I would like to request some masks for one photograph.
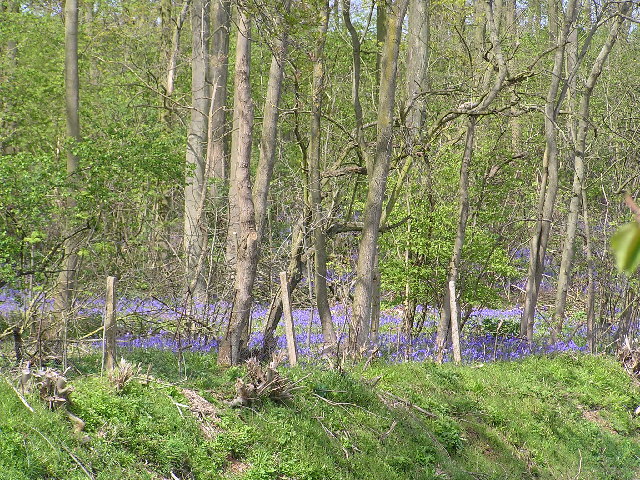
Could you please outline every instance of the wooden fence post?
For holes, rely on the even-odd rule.
[[[116,277],[110,275],[107,279],[107,286],[105,310],[103,338],[103,357],[102,368],[111,371],[115,368],[116,358],[116,297],[115,293]]]
[[[287,275],[283,270],[280,274],[281,292],[284,318],[288,355],[291,366],[295,366],[297,363],[297,352],[294,326],[289,296],[288,288]]]

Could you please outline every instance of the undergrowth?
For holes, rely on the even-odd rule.
[[[179,366],[176,358],[169,352],[125,351],[128,361],[139,363],[143,372],[149,364],[154,381],[131,381],[119,391],[100,373],[98,356],[87,356],[73,360],[71,411],[87,423],[83,432],[75,434],[64,413],[47,411],[32,393],[24,396],[36,412],[29,412],[5,380],[0,381],[0,479],[215,479],[347,479],[558,479],[635,479],[640,469],[639,425],[632,412],[640,402],[640,392],[613,359],[585,355],[530,358],[516,362],[459,367],[426,363],[374,364],[365,370],[357,367],[347,372],[308,367],[283,370],[288,377],[303,387],[285,404],[266,400],[252,408],[230,409],[226,402],[233,398],[235,378],[244,374],[243,368],[218,369],[213,355],[187,354]],[[192,413],[184,388],[197,392],[215,408],[215,418],[205,419]],[[206,420],[213,429],[202,429]]]

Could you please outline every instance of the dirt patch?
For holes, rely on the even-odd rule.
[[[598,425],[603,429],[613,434],[617,434],[617,433],[606,420],[601,417],[599,410],[586,410],[582,412],[582,417],[587,420]]]
[[[241,461],[235,458],[231,454],[227,458],[228,465],[227,470],[231,473],[235,474],[235,475],[244,473],[250,468],[250,464]]]

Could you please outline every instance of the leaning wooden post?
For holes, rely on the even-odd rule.
[[[294,327],[293,319],[291,309],[288,288],[287,275],[284,271],[280,273],[281,292],[284,318],[288,355],[291,366],[295,366],[297,363],[297,352]]]
[[[103,360],[102,364],[103,370],[111,371],[114,369],[116,356],[116,300],[115,291],[116,277],[110,275],[107,279],[107,286],[105,310],[103,337]]]

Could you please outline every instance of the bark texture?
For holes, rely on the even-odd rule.
[[[228,326],[219,351],[218,363],[222,365],[235,365],[243,360],[245,340],[248,336],[248,329],[252,303],[252,292],[256,271],[253,267],[257,264],[258,245],[250,175],[250,168],[253,122],[253,105],[250,86],[250,45],[251,17],[240,9],[238,17],[238,37],[236,49],[233,127],[231,158],[231,176],[230,181],[235,191],[234,201],[238,213],[236,239],[237,237],[233,304]]]
[[[205,280],[203,275],[207,241],[207,228],[205,212],[206,190],[205,169],[209,103],[209,89],[207,81],[209,21],[208,4],[203,0],[193,0],[191,11],[192,33],[192,106],[187,140],[184,200],[184,234],[183,246],[185,254],[185,283],[186,297],[189,302],[195,298],[203,298],[205,291]]]
[[[310,134],[308,154],[309,190],[312,218],[312,233],[315,252],[315,265],[314,280],[317,308],[321,322],[324,342],[328,344],[336,344],[336,337],[328,300],[327,285],[327,263],[325,221],[322,206],[321,158],[321,125],[322,103],[324,84],[324,48],[327,34],[330,10],[329,4],[326,0],[322,5],[320,13],[321,20],[318,38],[313,56],[313,76]]]
[[[211,9],[211,47],[209,71],[209,77],[211,84],[211,100],[209,116],[207,154],[207,178],[211,180],[210,194],[213,201],[217,203],[222,201],[223,195],[229,174],[228,169],[227,152],[225,147],[227,86],[228,75],[230,23],[231,18],[230,11],[231,7],[230,0],[212,0]]]
[[[279,109],[286,58],[288,38],[282,16],[277,19],[277,28],[281,31],[280,36],[274,44],[266,96],[263,112],[263,119],[260,146],[260,154],[253,191],[253,197],[255,208],[256,226],[259,242],[261,241],[265,229],[268,194],[276,158],[277,125],[279,116]],[[290,1],[285,1],[283,15],[289,12]]]
[[[169,51],[164,53],[167,65],[167,70],[164,85],[164,93],[163,100],[164,108],[161,114],[161,121],[171,124],[171,115],[174,109],[172,101],[172,97],[175,89],[175,81],[177,70],[177,63],[180,50],[180,39],[183,27],[189,11],[190,0],[184,0],[180,13],[178,17],[170,40],[164,38],[168,35],[169,27],[171,24],[171,12],[170,3],[166,5],[167,2],[163,2],[162,15],[162,29],[163,47],[165,42],[170,42],[170,47]]]
[[[368,189],[364,212],[362,235],[359,245],[356,272],[356,283],[353,304],[353,312],[349,332],[349,351],[352,356],[360,356],[366,348],[370,329],[371,299],[378,238],[384,198],[393,145],[393,113],[395,101],[399,47],[402,31],[402,27],[409,0],[401,0],[393,2],[388,2],[386,36],[381,59],[376,151],[373,169],[369,174]]]
[[[538,205],[534,232],[530,244],[530,256],[524,305],[520,325],[520,335],[532,342],[535,313],[544,268],[546,252],[552,224],[552,220],[558,188],[558,150],[556,134],[556,126],[560,107],[563,97],[558,95],[562,74],[565,52],[565,48],[568,35],[575,22],[577,0],[569,0],[562,27],[559,33],[555,51],[553,68],[545,105],[545,136],[546,142],[542,165],[541,179],[538,189]]]
[[[42,326],[44,330],[40,332],[44,345],[45,354],[52,353],[57,356],[61,353],[57,344],[60,339],[61,330],[66,324],[71,312],[72,302],[76,284],[78,261],[77,249],[78,245],[78,236],[73,234],[74,225],[68,219],[74,215],[68,214],[65,223],[64,257],[57,281],[56,293],[54,299],[54,320],[52,324],[45,322]],[[78,0],[68,0],[65,4],[65,70],[64,74],[65,86],[66,134],[68,140],[75,143],[80,141],[79,96],[78,51]],[[78,186],[77,172],[79,164],[79,158],[74,152],[74,147],[73,143],[66,148],[66,170],[68,177],[69,191],[64,207],[69,213],[76,207],[75,192]]]
[[[461,164],[458,195],[459,201],[459,209],[458,226],[449,267],[448,290],[450,306],[450,319],[452,343],[454,361],[459,364],[461,360],[461,353],[459,339],[459,306],[457,288],[457,284],[461,259],[466,233],[467,222],[469,214],[469,168],[472,160],[477,119],[474,115],[468,119],[465,147]],[[445,348],[446,332],[438,331],[436,344],[439,351]]]
[[[580,214],[586,173],[585,154],[587,147],[587,135],[590,127],[589,118],[589,108],[593,91],[607,59],[618,38],[620,29],[631,6],[631,2],[624,2],[620,6],[607,38],[593,64],[582,92],[578,114],[578,121],[573,152],[574,174],[571,198],[570,202],[558,281],[553,319],[552,342],[556,342],[563,326],[568,292],[570,282],[578,220]]]

